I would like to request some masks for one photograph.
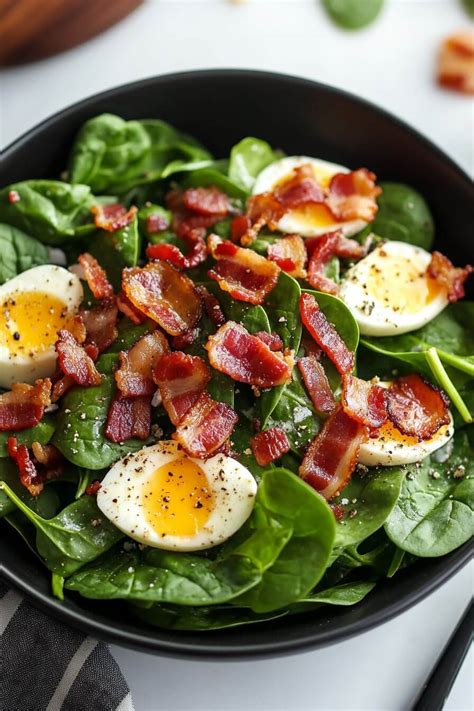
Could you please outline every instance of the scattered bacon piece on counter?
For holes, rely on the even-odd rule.
[[[378,428],[383,425],[387,418],[387,409],[386,404],[387,390],[373,382],[363,380],[350,374],[344,374],[342,380],[342,390],[341,403],[345,412],[358,422],[371,428]]]
[[[334,326],[329,322],[324,314],[321,310],[318,303],[313,295],[303,293],[300,298],[299,306],[301,316],[303,323],[320,348],[321,348],[335,365],[339,373],[343,374],[351,372],[354,366],[354,355],[347,347],[343,340],[339,335]]]
[[[213,400],[207,392],[203,392],[181,421],[172,437],[179,442],[187,453],[191,456],[203,459],[212,456],[224,444],[231,434],[238,420],[238,416],[230,406],[224,403]]]
[[[226,318],[216,297],[212,294],[203,286],[199,286],[195,288],[202,300],[205,312],[209,319],[217,326],[221,326],[226,322]]]
[[[45,408],[51,404],[51,390],[52,384],[50,378],[40,380],[36,380],[34,386],[23,383],[14,383],[10,391],[0,394],[0,431],[19,431],[33,427],[39,423],[43,416]]]
[[[144,322],[147,318],[146,314],[145,314],[135,307],[133,303],[127,297],[122,289],[118,295],[117,294],[116,301],[118,310],[131,320],[136,326]]]
[[[205,239],[206,231],[202,228],[195,228],[187,230],[182,237],[186,242],[189,248],[185,256],[176,245],[166,243],[149,245],[146,250],[147,259],[157,259],[166,260],[170,262],[179,269],[188,269],[196,267],[206,259],[208,254]]]
[[[181,352],[173,352],[163,355],[156,364],[154,371],[154,379],[160,390],[163,404],[173,425],[179,424],[204,391],[211,378],[211,374],[208,366],[200,357],[188,355]]]
[[[18,444],[16,437],[9,437],[7,441],[7,448],[9,456],[14,460],[18,468],[20,482],[29,492],[33,496],[38,496],[44,488],[45,481],[60,477],[64,470],[64,459],[58,449],[52,445],[42,445],[36,441],[32,445],[33,458],[25,444]]]
[[[71,333],[64,329],[58,330],[58,339],[56,342],[56,351],[58,355],[58,362],[61,369],[65,375],[70,377],[78,384],[84,386],[89,386],[98,385],[101,381],[101,376],[94,364],[93,360],[84,347],[80,345]]]
[[[112,297],[114,293],[113,288],[108,279],[106,273],[95,258],[88,253],[84,253],[78,256],[78,261],[84,271],[84,274],[88,284],[95,298],[99,299],[103,299],[107,297]]]
[[[461,299],[465,296],[464,284],[469,275],[474,272],[474,269],[470,264],[463,268],[458,268],[453,265],[449,258],[437,251],[433,251],[428,269],[428,275],[436,280],[441,286],[447,290],[449,303],[453,303]]]
[[[183,203],[185,208],[198,214],[206,216],[217,216],[222,219],[227,215],[231,207],[228,195],[224,193],[214,186],[208,187],[188,188],[183,194]]]
[[[213,257],[217,260],[217,264],[208,273],[209,277],[218,282],[221,289],[229,293],[236,300],[254,304],[261,304],[270,291],[275,287],[281,270],[276,263],[270,261],[252,250],[239,247],[230,241],[223,241],[216,235],[210,235],[208,244]]]
[[[365,256],[366,252],[366,248],[354,240],[344,237],[341,232],[333,232],[322,236],[314,240],[314,247],[309,262],[307,279],[310,285],[315,289],[327,293],[334,294],[338,294],[338,287],[336,283],[325,275],[325,269],[330,259],[334,256],[349,259],[359,259]]]
[[[269,347],[271,351],[282,351],[284,347],[283,341],[278,334],[274,332],[270,333],[264,331],[260,331],[253,334]]]
[[[465,30],[456,33],[445,39],[441,47],[438,62],[438,67],[437,78],[440,85],[446,88],[451,89],[468,94],[474,94],[474,32]]]
[[[125,294],[135,307],[157,323],[168,333],[174,336],[181,335],[195,326],[201,315],[202,309],[201,301],[192,281],[165,261],[158,261],[147,264],[144,268],[136,267],[124,269],[122,279],[122,287]]]
[[[402,434],[415,437],[419,440],[428,439],[434,435],[442,425],[447,425],[450,421],[448,408],[449,402],[444,392],[435,386],[431,384],[418,374],[411,374],[406,376],[402,376],[393,381],[387,392],[387,407],[388,417]]]
[[[374,220],[378,209],[376,198],[382,193],[382,189],[376,185],[376,175],[363,167],[357,170],[347,173],[339,173],[333,176],[330,182],[328,195],[326,199],[326,203],[335,218],[342,221],[355,220],[362,220],[369,223]]]
[[[104,205],[94,205],[91,209],[94,219],[96,227],[111,232],[116,231],[125,227],[131,223],[137,212],[137,208],[132,205],[129,209],[118,203]]]
[[[299,235],[286,235],[268,247],[267,254],[267,258],[276,263],[284,271],[296,278],[306,278],[306,271],[305,266],[307,258],[307,253],[304,241]]]
[[[297,364],[306,388],[314,406],[319,413],[329,413],[333,411],[336,405],[333,393],[323,366],[313,354],[299,359]]]
[[[169,223],[167,219],[163,216],[159,214],[152,214],[147,217],[146,222],[146,230],[149,235],[154,234],[162,232],[169,227]]]
[[[100,354],[113,344],[119,334],[116,327],[118,310],[115,298],[110,297],[101,300],[100,302],[88,310],[81,310],[79,315],[85,327],[86,333],[85,344],[95,344]],[[81,342],[73,332],[78,342]]]
[[[151,398],[148,396],[143,396],[131,398],[123,397],[117,392],[110,405],[105,430],[105,436],[111,441],[117,443],[123,442],[132,438],[137,438],[141,440],[146,440],[150,434],[151,420]]]
[[[259,337],[252,335],[241,325],[232,321],[229,321],[213,335],[209,337],[206,347],[212,367],[228,375],[235,380],[261,388],[268,388],[287,383],[291,378],[293,360],[292,356],[283,356],[272,351]]]
[[[345,413],[342,407],[338,406],[324,423],[322,428],[311,443],[308,448],[299,469],[300,476],[323,496],[329,500],[342,490],[349,480],[356,464],[361,444],[368,438],[368,429]]]
[[[274,427],[259,433],[251,438],[250,443],[255,459],[260,466],[265,466],[278,459],[290,449],[290,444],[287,436],[283,429],[278,427]]]
[[[153,379],[153,371],[156,364],[164,353],[168,352],[169,346],[165,336],[161,331],[155,330],[154,332],[144,335],[127,351],[121,351],[118,356],[119,367],[115,374],[117,386],[122,396],[127,397],[135,397],[147,395],[153,395],[156,389]]]

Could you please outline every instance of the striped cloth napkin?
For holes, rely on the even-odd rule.
[[[49,617],[29,604],[23,597],[0,581],[0,711],[134,711],[130,690],[115,660],[106,645]]]

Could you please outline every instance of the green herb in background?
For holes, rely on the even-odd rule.
[[[378,17],[383,5],[383,0],[323,0],[323,4],[326,10],[335,23],[341,27],[348,30],[356,30],[368,26]]]
[[[469,16],[474,19],[474,0],[461,0],[462,4],[464,7]]]

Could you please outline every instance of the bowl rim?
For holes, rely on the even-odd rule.
[[[357,620],[342,623],[335,629],[323,629],[300,634],[298,639],[285,640],[280,638],[250,645],[245,642],[244,634],[242,643],[227,644],[223,642],[206,644],[201,634],[194,642],[179,637],[175,640],[160,639],[149,634],[123,629],[99,619],[87,619],[81,610],[64,607],[61,601],[35,588],[33,584],[1,563],[0,572],[3,578],[26,595],[33,605],[63,622],[101,639],[143,652],[181,658],[220,661],[276,657],[309,650],[335,643],[369,630],[392,619],[427,597],[462,568],[470,560],[472,547],[469,541],[450,554],[451,558],[447,566],[420,583],[418,587],[398,600]],[[98,100],[112,98],[125,92],[171,82],[228,77],[250,78],[260,80],[281,80],[305,87],[318,89],[364,107],[378,115],[383,116],[425,145],[466,182],[471,183],[468,173],[430,139],[402,119],[371,101],[340,88],[306,78],[284,73],[249,69],[224,68],[212,69],[188,70],[157,75],[129,82],[92,94],[57,111],[33,126],[7,145],[3,152],[5,159],[47,127],[51,127]],[[212,641],[212,632],[206,632],[205,636]],[[151,633],[160,629],[150,627]]]

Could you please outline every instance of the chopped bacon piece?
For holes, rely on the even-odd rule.
[[[52,389],[51,402],[56,403],[70,388],[74,386],[75,382],[73,378],[69,376],[62,376],[55,381]]]
[[[151,397],[145,396],[131,398],[123,397],[117,393],[111,403],[109,408],[107,421],[105,429],[105,435],[111,442],[120,443],[132,438],[137,438],[141,440],[146,440],[150,434],[151,420]]]
[[[8,200],[10,204],[14,204],[20,201],[20,197],[19,193],[15,190],[10,190],[8,193]]]
[[[91,211],[94,216],[95,224],[97,228],[112,232],[116,231],[125,227],[131,223],[137,212],[137,207],[131,206],[128,210],[122,204],[114,203],[115,204],[101,205],[97,204],[92,207]]]
[[[160,325],[168,333],[174,336],[182,334],[195,326],[201,315],[202,305],[192,281],[165,261],[150,262],[144,268],[136,267],[124,269],[122,279],[122,287],[128,299],[132,302],[134,306]]]
[[[307,258],[307,253],[304,241],[299,235],[287,235],[268,247],[267,258],[277,263],[280,268],[295,278],[306,278],[306,273],[305,265]]]
[[[146,230],[148,234],[154,234],[159,233],[165,230],[169,227],[169,223],[166,218],[159,214],[152,214],[147,217],[146,222]]]
[[[47,467],[50,471],[58,468],[64,461],[63,457],[59,450],[53,444],[48,444],[44,445],[38,442],[33,442],[31,448],[35,458],[38,463]]]
[[[276,198],[273,192],[265,192],[265,193],[254,195],[248,200],[247,215],[250,225],[246,232],[242,235],[240,240],[242,245],[249,245],[255,239],[262,228],[267,225],[272,230],[276,229],[278,221],[283,215],[285,211],[283,207]]]
[[[387,393],[387,405],[388,417],[402,434],[410,436],[417,437],[420,441],[432,437],[442,425],[447,425],[450,421],[448,406],[449,402],[444,392],[428,382],[417,373],[397,378],[391,385]]]
[[[231,238],[233,242],[240,242],[241,238],[245,235],[251,227],[251,221],[247,215],[238,215],[233,218],[231,225]]]
[[[440,285],[447,290],[449,302],[453,303],[463,298],[465,295],[464,283],[471,273],[473,273],[474,269],[471,265],[461,268],[454,267],[449,258],[437,251],[432,252],[431,261],[428,268],[428,275],[437,280]]]
[[[324,202],[325,197],[323,188],[316,179],[311,164],[305,164],[295,168],[291,177],[282,183],[273,191],[276,198],[286,211],[290,210],[310,204],[319,204]]]
[[[183,203],[185,208],[200,215],[207,216],[217,216],[220,218],[225,218],[230,209],[230,203],[228,195],[224,193],[214,186],[208,187],[189,188],[183,194]]]
[[[14,383],[11,390],[0,395],[0,432],[5,431],[19,431],[33,427],[39,423],[43,416],[45,407],[51,404],[51,379],[44,379],[42,380],[36,380],[33,386],[22,383]]]
[[[270,333],[264,331],[260,331],[253,334],[269,347],[271,351],[282,351],[284,347],[283,341],[278,334],[274,332]]]
[[[147,247],[146,252],[147,259],[165,260],[170,262],[179,269],[184,269],[186,265],[186,260],[179,248],[175,245],[166,243],[160,244],[152,244]]]
[[[251,438],[250,443],[255,459],[260,466],[265,466],[278,459],[290,449],[290,444],[287,435],[281,428],[274,427],[259,433]]]
[[[154,380],[159,386],[163,404],[173,425],[178,425],[203,392],[211,378],[211,374],[207,365],[200,357],[188,355],[181,352],[172,352],[164,355],[157,363],[154,370]]]
[[[95,480],[88,485],[85,490],[85,494],[89,496],[93,496],[97,494],[101,487],[101,482],[97,480]]]
[[[195,288],[202,300],[205,312],[209,319],[217,326],[223,325],[226,321],[225,316],[216,297],[212,294],[203,286],[199,286]]]
[[[465,30],[454,34],[444,40],[439,53],[437,78],[440,85],[444,87],[468,94],[474,94],[474,32]]]
[[[293,360],[291,356],[283,356],[274,352],[258,337],[250,334],[243,326],[233,321],[229,321],[210,337],[205,347],[208,351],[210,364],[216,369],[225,373],[237,381],[253,385],[259,388],[268,388],[283,384],[291,379]]]
[[[297,364],[307,390],[317,411],[321,413],[329,413],[333,411],[335,407],[335,399],[323,366],[313,354],[299,359]]]
[[[180,423],[172,437],[179,442],[187,453],[191,456],[203,459],[213,455],[224,444],[231,434],[238,420],[238,416],[230,406],[224,403],[213,400],[207,392],[203,392]]]
[[[95,258],[87,252],[78,256],[78,263],[82,266],[86,280],[95,298],[100,299],[113,296],[113,288],[108,279],[106,273]]]
[[[387,418],[387,409],[386,404],[387,390],[375,383],[366,381],[349,374],[345,374],[342,379],[342,392],[341,403],[345,412],[358,422],[371,428],[378,428],[383,425]]]
[[[100,353],[107,349],[117,338],[118,332],[116,327],[118,312],[116,301],[114,298],[103,299],[90,310],[81,310],[80,317],[85,327],[86,333],[85,344],[95,344]],[[74,332],[73,334],[78,342],[81,342]]]
[[[33,496],[37,496],[43,490],[45,482],[58,477],[64,472],[64,459],[58,449],[52,445],[42,445],[37,442],[32,443],[33,459],[28,449],[24,444],[18,444],[16,437],[9,437],[7,441],[7,448],[9,456],[14,460],[17,465],[19,472],[19,478],[21,483],[29,492]]]
[[[217,263],[208,273],[209,277],[217,281],[221,289],[228,292],[236,300],[254,304],[261,304],[270,291],[275,287],[281,270],[277,265],[252,250],[239,247],[230,241],[222,241],[217,235],[211,235],[209,239],[209,248]]]
[[[188,347],[194,343],[199,336],[200,330],[197,326],[196,328],[191,329],[180,335],[172,337],[171,342],[172,348],[178,350],[182,350]]]
[[[89,386],[98,385],[101,381],[101,375],[97,370],[92,359],[84,347],[80,345],[71,333],[64,329],[58,331],[58,339],[55,346],[58,357],[59,366],[64,374],[71,377],[78,384],[84,386]]]
[[[122,289],[116,298],[116,301],[118,310],[131,320],[136,326],[144,322],[147,318],[146,314],[145,314],[135,307],[133,303],[127,297]]]
[[[338,406],[324,423],[322,428],[308,447],[299,471],[302,478],[328,500],[335,496],[347,483],[355,466],[361,444],[368,438],[367,428],[362,425],[345,413],[342,407]]]
[[[144,335],[127,351],[120,351],[118,358],[120,366],[115,373],[115,379],[119,390],[122,396],[130,398],[147,395],[153,395],[156,389],[153,379],[153,370],[160,357],[170,349],[165,335],[157,329],[154,332]]]
[[[354,366],[354,354],[349,350],[333,325],[327,319],[313,295],[303,293],[300,298],[299,306],[301,316],[303,323],[320,348],[321,348],[335,365],[339,373],[343,374],[351,372]]]
[[[378,208],[376,200],[383,190],[375,184],[376,178],[375,174],[363,168],[347,173],[338,173],[332,177],[329,187],[329,193],[326,199],[326,203],[335,218],[340,221],[355,220],[359,219],[368,222],[374,221]]]
[[[326,293],[334,294],[338,294],[338,285],[332,280],[325,276],[325,269],[331,257],[335,256],[347,259],[359,259],[366,255],[366,249],[356,241],[343,236],[341,232],[335,232],[323,235],[315,240],[314,248],[308,266],[308,275],[307,280],[313,288]]]
[[[205,231],[201,228],[188,229],[182,238],[188,243],[188,251],[185,256],[176,245],[166,243],[149,245],[146,250],[146,254],[149,259],[157,259],[166,260],[170,262],[179,269],[186,269],[193,268],[204,262],[207,257],[207,247],[205,241]]]
[[[184,205],[184,194],[179,189],[170,191],[166,196],[167,204],[173,215],[172,224],[173,231],[180,237],[185,239],[191,231],[199,228],[204,239],[206,230],[211,227],[226,216],[227,211],[221,213],[205,214],[189,208]],[[188,195],[188,204],[193,204],[196,198]],[[209,201],[209,206],[211,205],[211,201]],[[228,201],[227,195],[226,200]]]

